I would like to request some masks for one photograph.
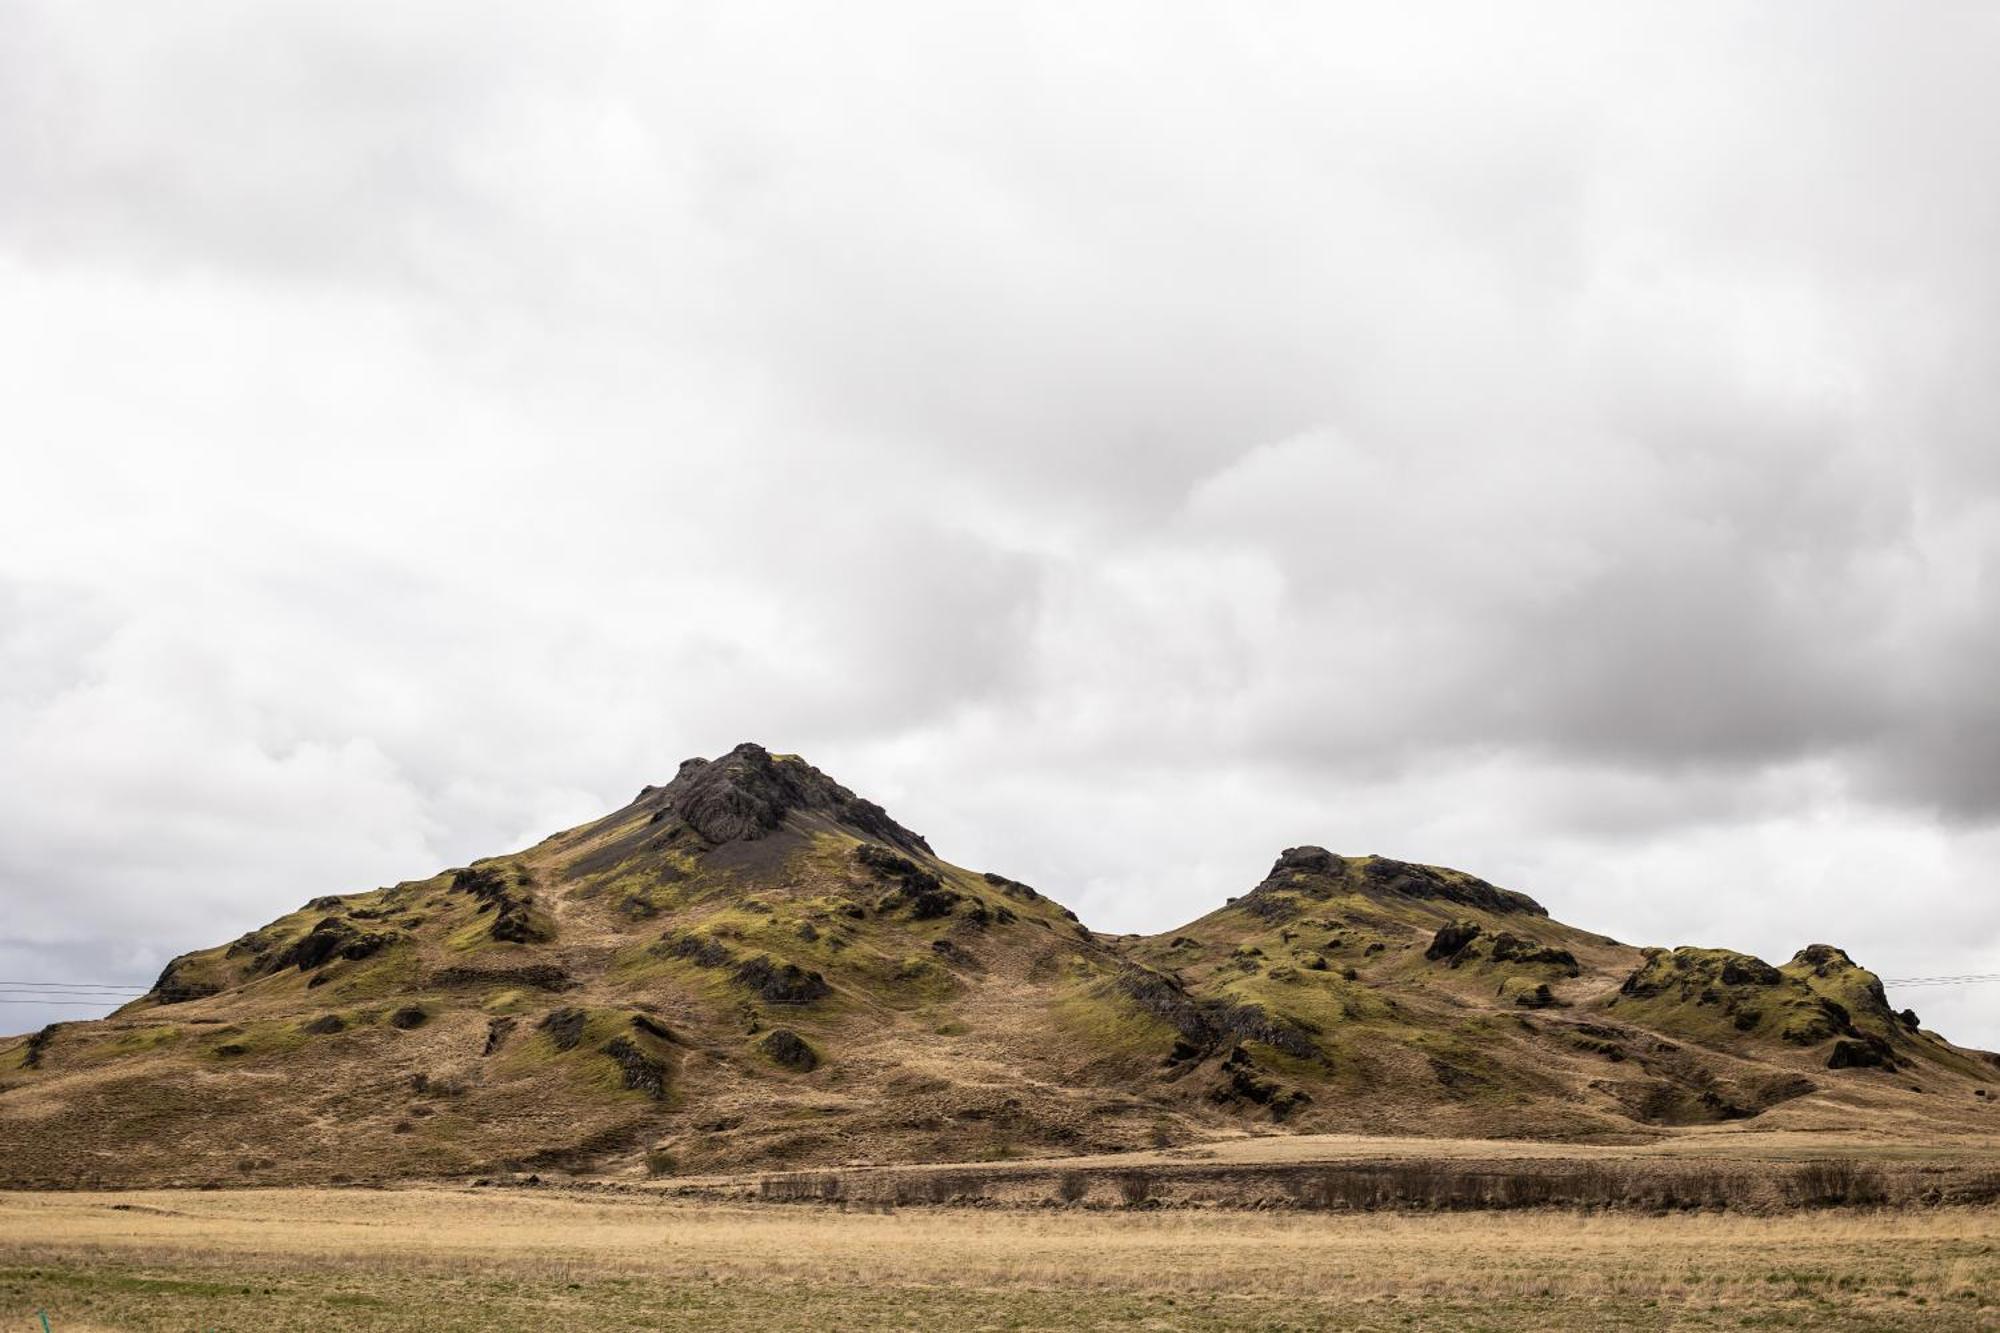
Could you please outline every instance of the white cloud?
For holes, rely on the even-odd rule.
[[[1859,6],[1570,6],[1529,25],[1481,5],[1369,11],[731,6],[682,10],[207,4],[107,23],[70,5],[15,5],[0,65],[0,449],[0,898],[11,924],[0,966],[131,977],[314,896],[414,874],[540,836],[743,737],[802,751],[968,860],[1023,875],[1112,929],[1164,928],[1254,881],[1278,847],[1304,840],[1459,864],[1543,897],[1566,918],[1633,937],[1788,950],[1830,936],[1891,973],[1992,968],[2000,930],[1979,886],[2000,804],[1990,587],[2000,552],[1992,363],[2000,176],[1982,10],[1935,10],[1917,24]],[[1921,1005],[1957,1036],[2000,1044],[1970,997]]]

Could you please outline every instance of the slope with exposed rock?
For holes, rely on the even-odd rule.
[[[716,761],[694,760],[617,812],[522,851],[371,892],[319,899],[224,946],[175,958],[148,996],[100,1022],[59,1024],[0,1046],[0,1175],[13,1184],[379,1179],[524,1170],[652,1171],[873,1160],[963,1160],[1118,1150],[1245,1131],[1360,1130],[1602,1139],[1735,1119],[1800,1128],[1868,1124],[1991,1129],[1994,1065],[1892,1012],[1877,980],[1837,949],[1814,945],[1780,968],[1725,950],[1639,950],[1556,922],[1532,899],[1453,870],[1293,847],[1252,891],[1182,929],[1143,939],[1098,936],[1034,888],[942,862],[923,838],[800,759],[744,744]]]

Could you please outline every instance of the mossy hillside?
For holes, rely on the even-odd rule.
[[[1779,968],[1779,973],[1843,1007],[1855,1028],[1886,1038],[1901,1036],[1904,1030],[1890,1005],[1884,988],[1877,974],[1855,964],[1843,950],[1827,945],[1808,946]]]
[[[199,1059],[205,1063],[255,1062],[290,1056],[304,1048],[312,1039],[296,1021],[286,1018],[231,1024],[202,1030],[199,1042],[190,1043]]]
[[[106,1028],[90,1023],[75,1022],[57,1024],[48,1048],[43,1053],[37,1067],[28,1067],[31,1040],[12,1041],[0,1055],[0,1069],[19,1072],[31,1078],[58,1072],[82,1071],[115,1065],[125,1060],[160,1053],[174,1053],[186,1047],[191,1034],[213,1033],[216,1028],[190,1029],[177,1024],[145,1023]]]
[[[1076,1051],[1084,1064],[1154,1069],[1171,1055],[1182,1036],[1172,1023],[1142,1007],[1122,988],[1111,970],[1077,958],[1051,988],[1047,1012],[1066,1049]]]
[[[1778,970],[1839,1007],[1847,1014],[1854,1030],[1897,1051],[1903,1057],[1916,1057],[1969,1078],[1983,1080],[1992,1076],[1993,1067],[1971,1057],[1934,1035],[1908,1024],[1893,1008],[1878,975],[1854,962],[1844,950],[1820,943],[1801,950]]]
[[[659,938],[634,942],[618,949],[605,974],[618,989],[635,995],[652,993],[663,987],[714,1012],[738,1011],[746,1007],[823,1018],[848,1015],[895,1001],[897,991],[896,973],[907,957],[857,945],[843,951],[814,947],[777,928],[755,913],[725,909],[663,933]],[[821,977],[828,990],[804,1003],[775,1003],[763,998],[744,980],[742,969],[757,960]]]
[[[1640,1023],[1714,1048],[1733,1049],[1755,1042],[1776,1042],[1793,1047],[1814,1047],[1837,1036],[1847,1028],[1848,1014],[1805,981],[1750,955],[1724,949],[1683,947],[1645,951],[1645,960],[1603,1005],[1622,1021]]]
[[[294,982],[312,1002],[351,1004],[403,997],[422,983],[427,971],[420,947],[414,942],[389,948],[365,960],[330,965],[323,975],[328,979],[318,987],[311,986],[309,978]]]
[[[1396,1016],[1392,1000],[1376,988],[1357,980],[1349,981],[1340,970],[1304,968],[1293,963],[1260,964],[1248,970],[1226,965],[1216,971],[1212,984],[1200,990],[1233,1003],[1253,1004],[1311,1030],[1325,1031],[1357,1023],[1389,1024]]]
[[[318,898],[224,946],[185,954],[171,961],[151,993],[118,1011],[127,1014],[203,999],[227,991],[269,996],[273,989],[301,989],[376,973],[393,986],[409,979],[406,967],[381,971],[380,961],[424,935],[436,915],[451,907],[441,894],[444,876],[359,893]],[[373,950],[367,957],[297,955],[316,933],[327,934],[336,944],[356,953]]]
[[[485,1065],[490,1083],[530,1081],[545,1085],[546,1095],[602,1101],[655,1101],[664,1109],[671,1109],[681,1097],[679,1073],[682,1052],[633,1020],[638,1012],[631,1009],[595,1008],[583,1011],[580,1027],[569,1030],[537,1020],[524,1020],[520,1028]],[[629,1043],[665,1067],[665,1098],[655,1099],[628,1086],[621,1064],[604,1049],[618,1040]],[[555,1015],[578,1012],[575,1007],[558,1005],[539,1017],[543,1021]]]

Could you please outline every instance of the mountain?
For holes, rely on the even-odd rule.
[[[991,1159],[1152,1147],[1229,1133],[1345,1130],[1609,1140],[1734,1119],[1786,1128],[1989,1129],[1994,1057],[1956,1047],[1889,1006],[1879,981],[1837,948],[1814,944],[1780,967],[1722,949],[1638,949],[1556,922],[1531,898],[1449,869],[1293,847],[1252,890],[1183,928],[1150,937],[1106,937],[1027,884],[943,862],[923,838],[801,759],[745,743],[717,760],[694,759],[618,811],[524,850],[382,889],[314,901],[230,943],[173,959],[148,995],[100,1021],[58,1024],[0,1044],[0,1184],[268,1183],[558,1169],[610,1173],[859,1161]]]

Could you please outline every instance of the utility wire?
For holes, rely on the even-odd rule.
[[[129,1000],[117,999],[93,1002],[81,999],[16,999],[0,998],[0,1004],[60,1005],[73,1007],[101,1005],[116,1008],[130,1002]]]
[[[78,999],[115,999],[144,995],[144,991],[65,991],[60,987],[0,987],[0,995],[49,995],[55,999],[67,999],[72,996]]]

